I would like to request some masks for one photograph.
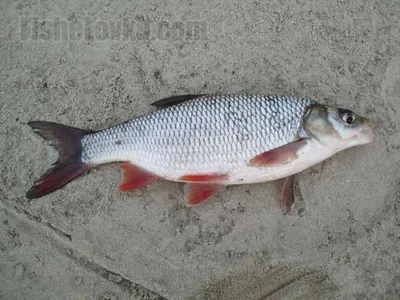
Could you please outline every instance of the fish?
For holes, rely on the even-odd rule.
[[[97,131],[85,130],[47,121],[31,121],[27,124],[39,135],[53,144],[59,153],[58,159],[53,165],[30,189],[25,196],[29,199],[40,198],[59,189],[91,169],[106,163],[121,162],[122,180],[118,190],[125,192],[142,188],[160,179],[184,183],[183,195],[187,206],[194,206],[204,202],[231,185],[248,184],[271,181],[286,178],[283,186],[280,206],[284,213],[289,212],[294,202],[293,188],[295,175],[345,149],[370,143],[374,140],[372,122],[348,109],[321,104],[309,99],[273,95],[233,94],[191,94],[173,96],[151,103],[158,109],[120,124]]]

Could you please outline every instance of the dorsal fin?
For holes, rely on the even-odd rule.
[[[163,108],[171,106],[178,104],[194,99],[199,98],[206,95],[207,94],[189,94],[185,95],[181,95],[173,96],[156,101],[150,104],[153,106],[160,107],[158,108]]]

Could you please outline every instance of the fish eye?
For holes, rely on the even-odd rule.
[[[339,114],[341,118],[344,122],[348,124],[352,124],[354,123],[356,119],[356,115],[352,111],[346,110],[339,109]]]

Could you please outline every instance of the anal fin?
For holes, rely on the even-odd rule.
[[[123,171],[123,179],[121,183],[118,188],[121,191],[129,191],[141,188],[155,181],[160,178],[158,175],[152,173],[142,169],[130,163],[124,163],[120,165],[120,166]]]
[[[184,195],[186,203],[189,207],[197,205],[209,199],[217,193],[223,190],[226,186],[221,184],[209,183],[186,183],[184,189]]]

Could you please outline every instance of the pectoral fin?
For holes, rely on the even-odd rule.
[[[184,195],[187,206],[191,207],[201,203],[207,200],[213,196],[217,193],[225,189],[225,185],[210,183],[186,183],[184,187]]]
[[[296,152],[301,148],[307,144],[306,139],[299,139],[299,140],[271,150],[262,153],[256,156],[250,160],[250,165],[255,166],[275,166],[288,163],[294,160],[298,157]]]

